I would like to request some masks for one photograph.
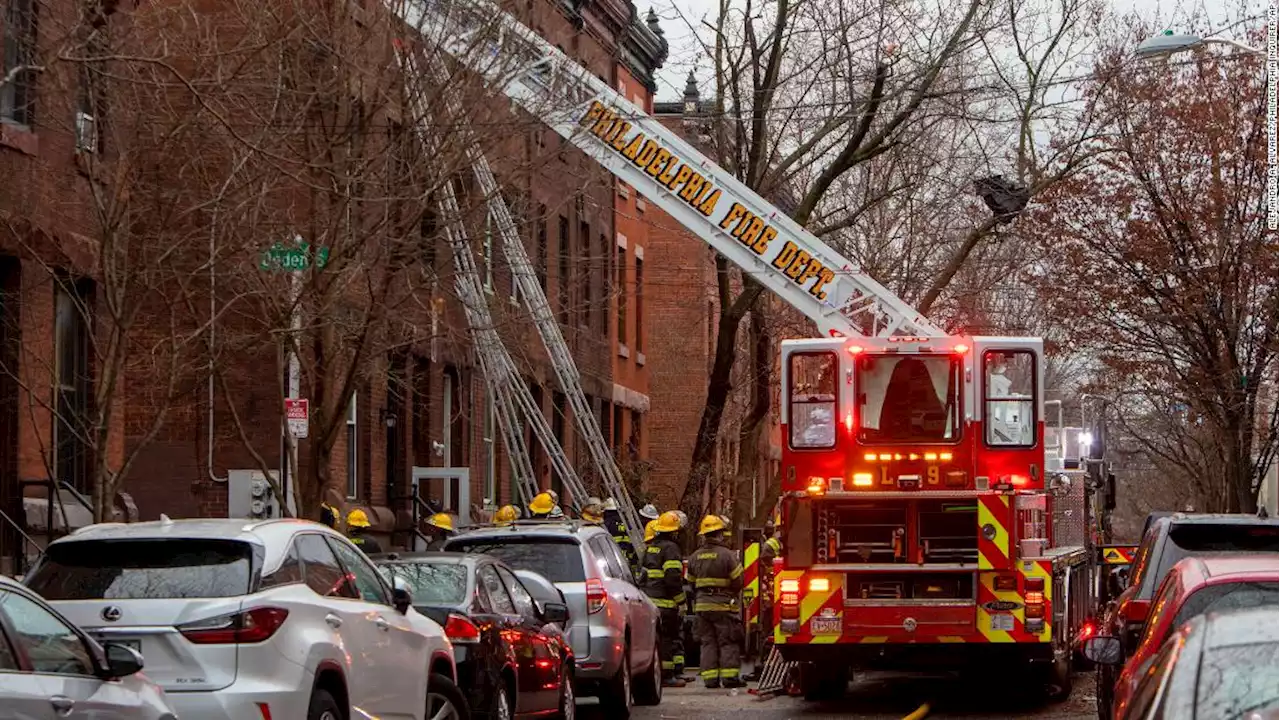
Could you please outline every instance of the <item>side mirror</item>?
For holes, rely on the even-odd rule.
[[[542,619],[547,623],[565,623],[569,621],[569,611],[567,605],[562,603],[548,602],[543,605],[542,612]]]
[[[105,674],[108,679],[114,679],[128,677],[141,671],[144,665],[144,661],[141,654],[129,647],[122,645],[108,642],[103,645],[106,663]]]
[[[393,590],[393,605],[398,612],[403,615],[407,613],[408,609],[412,606],[412,597],[409,591],[403,588],[398,587]]]
[[[1116,666],[1123,664],[1123,652],[1120,641],[1117,637],[1105,636],[1096,636],[1086,641],[1083,649],[1085,657],[1091,661],[1101,665]]]

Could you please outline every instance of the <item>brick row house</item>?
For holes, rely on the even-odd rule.
[[[120,472],[103,514],[125,520],[239,514],[247,504],[240,478],[280,469],[283,379],[273,337],[280,330],[233,308],[262,308],[262,318],[277,310],[269,293],[292,282],[287,273],[245,273],[224,278],[202,264],[206,234],[210,266],[240,240],[208,218],[159,218],[107,214],[121,199],[100,196],[113,178],[97,176],[99,167],[130,172],[109,138],[155,131],[125,122],[128,99],[104,97],[88,63],[38,63],[75,40],[78,48],[156,31],[110,1],[82,14],[72,4],[0,0],[0,78],[11,77],[0,92],[0,330],[0,552],[11,565],[30,550],[22,536],[89,523],[96,474]],[[452,262],[437,219],[426,212],[421,222],[416,289],[384,323],[392,340],[399,331],[409,340],[382,343],[349,379],[308,366],[322,354],[302,347],[303,393],[339,398],[338,385],[350,390],[348,401],[324,406],[313,398],[311,436],[299,441],[299,476],[320,473],[328,502],[369,511],[377,530],[404,544],[416,507],[411,493],[476,522],[514,497],[510,464],[502,447],[496,414],[470,344],[465,316],[453,289]],[[576,360],[593,413],[640,489],[651,441],[648,355],[654,299],[643,254],[650,241],[642,201],[535,119],[498,104],[476,127],[503,127],[502,155],[491,155],[552,309]],[[655,18],[642,19],[628,0],[528,2],[513,10],[524,22],[645,107],[653,107],[654,73],[667,51]],[[591,480],[590,461],[487,218],[472,201],[468,223],[485,296],[509,350],[579,473]],[[137,305],[136,348],[166,347],[165,322],[184,329],[183,368],[165,375],[165,351],[135,352],[126,363],[111,364],[112,323],[103,321],[104,308],[118,310],[119,259],[137,260],[142,245],[108,256],[103,239],[120,237],[121,216],[139,237],[161,226],[192,244]],[[343,217],[290,187],[263,195],[269,221],[327,238],[317,218]],[[173,196],[198,193],[173,174],[154,184],[148,207],[174,207]],[[393,109],[368,118],[393,153],[406,131]],[[336,316],[354,315],[340,332],[359,335],[361,306],[328,306],[307,316],[342,325]],[[341,17],[376,37],[375,3],[365,2]],[[543,487],[562,489],[529,432],[535,470]],[[317,471],[312,445],[321,429],[332,429],[333,446]],[[257,128],[223,123],[232,150]],[[355,246],[362,262],[404,262]],[[230,175],[236,167],[233,151],[209,163]],[[305,331],[339,349],[348,338],[326,339],[324,326]],[[355,262],[335,243],[329,267]],[[357,118],[363,96],[354,90],[344,113]],[[192,142],[162,158],[213,150]],[[159,286],[181,286],[181,294],[161,297]],[[398,213],[422,199],[386,204]],[[206,61],[178,56],[172,62],[183,67]],[[335,297],[347,303],[351,290],[339,288]],[[307,255],[319,278],[319,254]]]

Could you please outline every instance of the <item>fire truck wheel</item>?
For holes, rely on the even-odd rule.
[[[1072,690],[1072,663],[1070,655],[1045,667],[1044,671],[1045,695],[1050,702],[1062,702],[1070,697]]]
[[[801,690],[805,700],[812,702],[820,702],[838,700],[844,697],[848,684],[848,675],[847,668],[825,668],[813,663],[805,663],[799,669]]]

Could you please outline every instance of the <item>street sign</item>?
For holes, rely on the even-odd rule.
[[[286,418],[290,434],[299,439],[306,438],[308,434],[309,422],[309,404],[306,398],[285,398],[285,405]]]
[[[329,253],[329,247],[321,247],[313,253],[309,243],[299,242],[292,245],[277,242],[263,253],[259,264],[260,270],[280,270],[288,272],[297,272],[310,268],[314,262],[315,267],[322,268],[327,264]]]

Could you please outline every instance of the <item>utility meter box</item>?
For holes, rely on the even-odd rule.
[[[228,509],[229,517],[259,520],[282,517],[280,502],[267,476],[261,470],[228,470]],[[278,477],[278,472],[272,470],[271,477],[272,481]]]

